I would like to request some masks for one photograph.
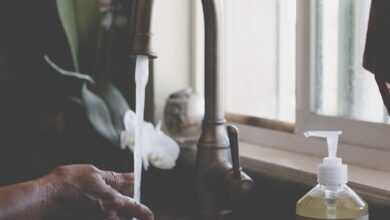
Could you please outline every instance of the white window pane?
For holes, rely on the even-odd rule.
[[[243,0],[237,1],[231,0],[225,2],[226,9],[227,43],[227,52],[225,82],[226,99],[225,100],[227,112],[236,113],[253,116],[293,122],[295,119],[295,1],[287,0]]]
[[[362,60],[364,49],[367,24],[370,4],[370,0],[315,0],[315,21],[315,70],[314,68],[315,79],[313,87],[314,95],[314,100],[312,108],[314,112],[319,114],[375,122],[387,122],[386,116],[379,91],[375,82],[373,75],[364,70],[362,66]]]

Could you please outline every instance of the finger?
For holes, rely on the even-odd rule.
[[[107,213],[116,213],[118,216],[128,218],[136,217],[139,220],[154,220],[154,216],[150,209],[145,206],[141,204],[136,202],[132,198],[124,196],[111,187],[105,187],[107,188],[101,192],[105,192],[101,195],[107,199],[103,205]]]
[[[127,197],[124,197],[124,199],[119,207],[118,212],[119,216],[123,217],[124,218],[130,218],[134,217],[138,219],[139,220],[154,220],[154,216],[152,211],[147,207],[137,202],[131,198]]]
[[[130,173],[122,174],[110,171],[103,171],[102,176],[106,184],[125,195],[130,196],[132,196],[133,192],[133,188],[134,178],[133,174]]]

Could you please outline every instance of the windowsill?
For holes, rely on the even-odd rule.
[[[305,155],[271,148],[269,147],[259,146],[243,142],[240,147],[243,167],[250,167],[250,169],[263,175],[279,178],[289,181],[303,184],[311,186],[316,184],[316,169],[321,160],[320,158]],[[367,200],[367,201],[380,204],[390,205],[390,173],[351,165],[348,166],[349,178],[349,185]]]

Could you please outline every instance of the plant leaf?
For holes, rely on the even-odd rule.
[[[112,121],[110,112],[105,103],[103,99],[102,99],[88,88],[87,83],[85,83],[82,88],[82,92],[81,93],[83,102],[86,109],[87,116],[90,122],[96,130],[96,131],[115,145],[120,146],[120,131],[116,130],[114,126]]]
[[[120,134],[125,128],[123,120],[126,112],[130,109],[126,100],[119,91],[112,83],[105,81],[98,86],[90,76],[83,74],[64,70],[58,66],[46,55],[45,59],[48,64],[61,75],[79,80],[83,82],[82,86],[81,97],[82,102],[85,106],[87,118],[98,133],[116,145],[120,145]]]
[[[113,124],[113,125],[117,131],[121,132],[121,131],[125,130],[125,128],[123,120],[126,113],[130,108],[127,102],[120,92],[112,83],[108,82],[106,82],[102,88],[98,88],[96,92],[104,101],[109,111]]]
[[[69,43],[73,61],[76,71],[79,71],[79,42],[77,29],[77,24],[75,12],[75,2],[72,0],[57,0],[57,7],[59,15]]]
[[[85,74],[83,74],[76,72],[68,71],[63,69],[57,65],[46,55],[45,54],[44,58],[47,63],[55,70],[59,73],[64,76],[69,77],[80,80],[89,82],[90,84],[95,83],[93,79],[89,75]]]

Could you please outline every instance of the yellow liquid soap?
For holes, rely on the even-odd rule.
[[[369,220],[368,204],[362,199],[352,190],[347,185],[343,185],[336,187],[329,188],[331,187],[320,185],[319,184],[297,202],[296,209],[296,220],[326,220],[330,219],[339,220]]]

